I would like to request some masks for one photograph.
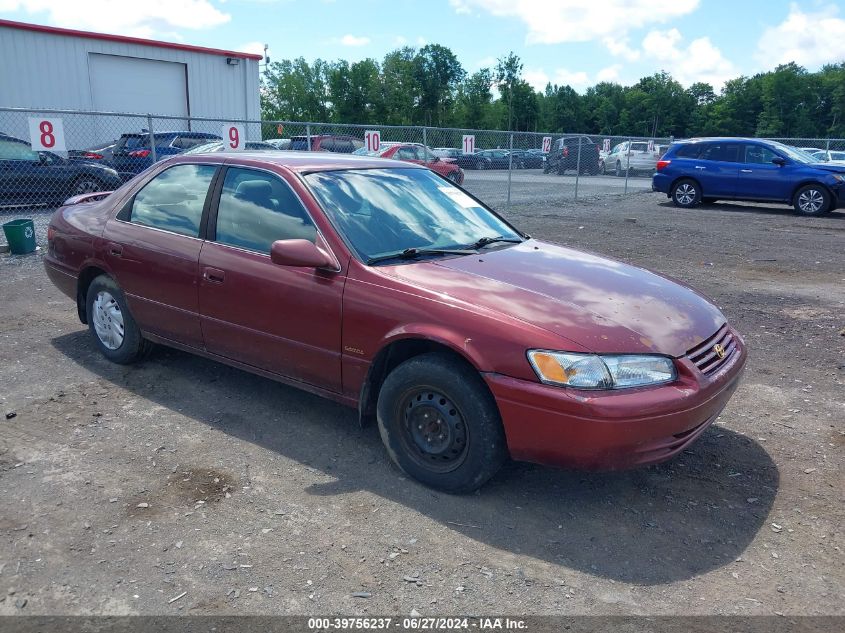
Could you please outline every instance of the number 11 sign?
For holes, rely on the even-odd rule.
[[[475,135],[463,135],[463,152],[466,154],[475,153]]]

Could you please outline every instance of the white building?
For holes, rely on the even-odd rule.
[[[180,118],[154,121],[155,129],[189,129],[219,132],[220,124],[189,121],[186,117],[207,117],[227,121],[239,119],[260,120],[259,79],[259,55],[114,35],[87,32],[0,20],[0,107],[26,108],[35,111],[51,109],[165,115]],[[95,117],[64,114],[65,134],[72,145],[81,147],[119,137],[120,133],[148,127],[145,119],[121,117]],[[26,116],[0,111],[0,132],[24,138],[28,134]]]

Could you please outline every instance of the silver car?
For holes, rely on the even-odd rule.
[[[656,169],[656,164],[662,152],[661,146],[653,144],[649,150],[650,141],[626,141],[616,144],[608,154],[604,161],[604,173],[613,173],[617,176],[632,175],[638,172],[644,172],[653,173]]]

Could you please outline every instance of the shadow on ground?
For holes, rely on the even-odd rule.
[[[793,217],[797,220],[805,220],[809,218],[796,213],[791,205],[779,204],[772,203],[770,207],[757,203],[749,203],[722,201],[703,203],[691,208],[676,207],[670,200],[660,202],[657,206],[672,210],[679,213],[687,212],[694,213],[699,210],[720,211],[734,213],[742,213],[760,215],[769,215],[785,217]],[[841,208],[832,212],[813,217],[817,217],[822,219],[845,220],[845,214]]]
[[[159,347],[145,363],[129,367],[112,365],[96,352],[86,330],[54,338],[55,348],[86,369],[158,405],[170,408],[220,431],[326,473],[335,480],[307,487],[304,493],[322,497],[366,490],[437,521],[446,527],[496,549],[532,557],[598,576],[639,584],[657,584],[687,579],[735,561],[763,526],[779,486],[779,471],[761,445],[740,434],[714,426],[689,450],[670,463],[635,471],[599,474],[556,470],[527,464],[510,464],[478,494],[459,497],[434,492],[405,478],[389,462],[375,428],[359,428],[355,411],[311,395],[189,354]]]

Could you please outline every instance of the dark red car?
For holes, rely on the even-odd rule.
[[[417,143],[399,143],[390,144],[379,150],[378,155],[383,158],[388,158],[416,164],[424,166],[447,178],[458,185],[462,184],[464,179],[464,172],[452,159],[437,157],[427,146]]]
[[[157,164],[101,201],[96,193],[71,199],[51,219],[45,267],[52,281],[74,301],[99,350],[115,363],[137,360],[152,342],[196,353],[357,407],[363,421],[375,419],[390,456],[405,472],[429,485],[454,493],[476,489],[495,473],[507,458],[590,468],[617,468],[653,463],[672,457],[694,442],[716,418],[737,386],[746,358],[745,344],[714,305],[695,291],[653,273],[606,258],[530,238],[471,196],[434,172],[403,162],[316,153],[179,156]]]

